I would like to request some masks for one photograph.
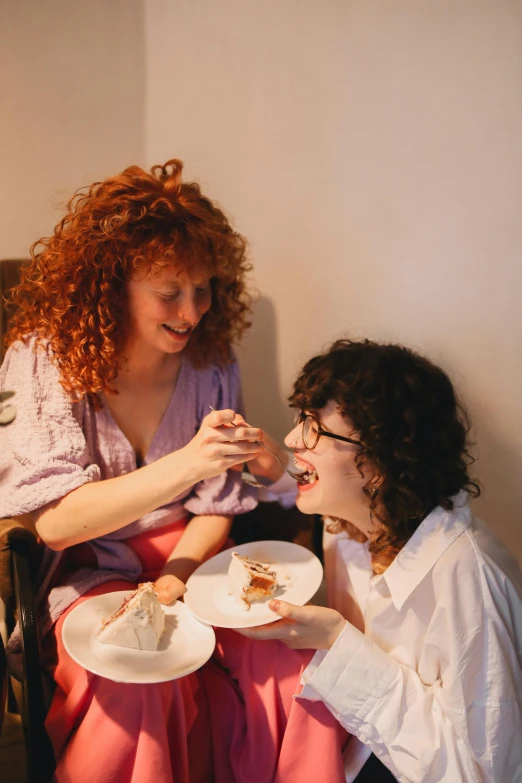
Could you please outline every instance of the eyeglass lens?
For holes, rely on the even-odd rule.
[[[312,450],[316,445],[319,439],[318,424],[312,416],[308,415],[304,418],[303,429],[303,433],[302,435],[305,448]]]

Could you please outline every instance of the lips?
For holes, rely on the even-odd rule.
[[[194,326],[180,327],[173,327],[166,324],[161,324],[167,333],[175,339],[182,340],[186,339],[190,335],[193,330]]]

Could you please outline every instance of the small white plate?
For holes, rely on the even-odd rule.
[[[278,541],[259,541],[236,546],[221,552],[201,565],[192,575],[187,582],[187,591],[184,596],[185,603],[198,619],[217,627],[234,628],[243,628],[263,625],[281,619],[267,607],[270,598],[279,598],[297,605],[304,605],[316,592],[322,581],[323,569],[319,559],[309,550],[293,543]],[[274,595],[262,601],[255,601],[248,610],[244,610],[229,593],[228,580],[228,571],[233,551],[269,566],[277,575],[278,587]]]
[[[212,628],[202,623],[179,601],[170,606],[163,606],[165,614],[165,629],[157,651],[138,650],[102,644],[96,640],[95,635],[104,620],[111,616],[132,591],[119,591],[93,597],[78,605],[65,619],[62,629],[62,639],[68,654],[82,667],[93,673],[117,682],[134,683],[155,683],[177,679],[198,669],[210,658],[215,646],[215,635]]]

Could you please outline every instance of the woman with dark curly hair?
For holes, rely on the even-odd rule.
[[[209,757],[204,700],[198,674],[155,685],[122,685],[86,672],[67,655],[61,637],[62,624],[73,607],[90,596],[126,589],[139,581],[154,580],[159,599],[168,604],[183,594],[188,575],[226,542],[234,514],[249,510],[257,503],[254,491],[226,469],[258,455],[261,430],[247,426],[229,427],[241,405],[240,381],[231,346],[248,325],[249,299],[245,286],[245,242],[196,184],[181,181],[182,162],[174,159],[148,173],[136,166],[76,194],[52,237],[40,240],[32,249],[33,258],[12,298],[16,308],[8,338],[10,346],[0,373],[0,388],[15,388],[18,415],[11,427],[3,429],[0,517],[31,514],[46,551],[38,580],[44,654],[57,687],[46,723],[57,757],[56,781],[206,782]]]
[[[276,599],[269,606],[282,619],[275,623],[243,631],[244,646],[230,675],[247,689],[247,676],[261,639],[266,657],[275,660],[310,648],[317,651],[300,676],[301,692],[296,700],[304,709],[325,707],[351,735],[344,751],[346,781],[398,780],[418,783],[522,780],[522,746],[512,739],[522,735],[522,578],[519,567],[468,506],[468,497],[480,494],[477,484],[469,477],[468,424],[448,376],[429,361],[404,347],[365,341],[340,340],[307,363],[297,379],[290,402],[298,411],[296,426],[285,439],[302,474],[296,503],[303,512],[328,516],[324,540],[329,607],[295,606]],[[234,642],[218,633],[219,649],[227,663]],[[223,706],[212,703],[213,719],[223,727]],[[317,749],[319,769],[324,755]],[[247,707],[244,720],[253,722]]]

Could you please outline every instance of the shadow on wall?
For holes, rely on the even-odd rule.
[[[265,429],[274,437],[281,441],[291,428],[293,417],[287,403],[288,392],[281,391],[278,367],[278,335],[277,322],[274,305],[267,297],[262,296],[253,303],[252,326],[236,352],[241,370],[246,411],[250,423]]]
[[[514,449],[510,449],[508,440],[500,438],[483,420],[476,420],[471,434],[477,444],[473,451],[478,460],[471,468],[471,475],[477,477],[480,483],[482,492],[481,497],[472,503],[474,513],[481,517],[487,524],[506,544],[522,566],[522,534],[520,530],[520,504],[521,500],[520,479],[522,472],[522,455]]]

